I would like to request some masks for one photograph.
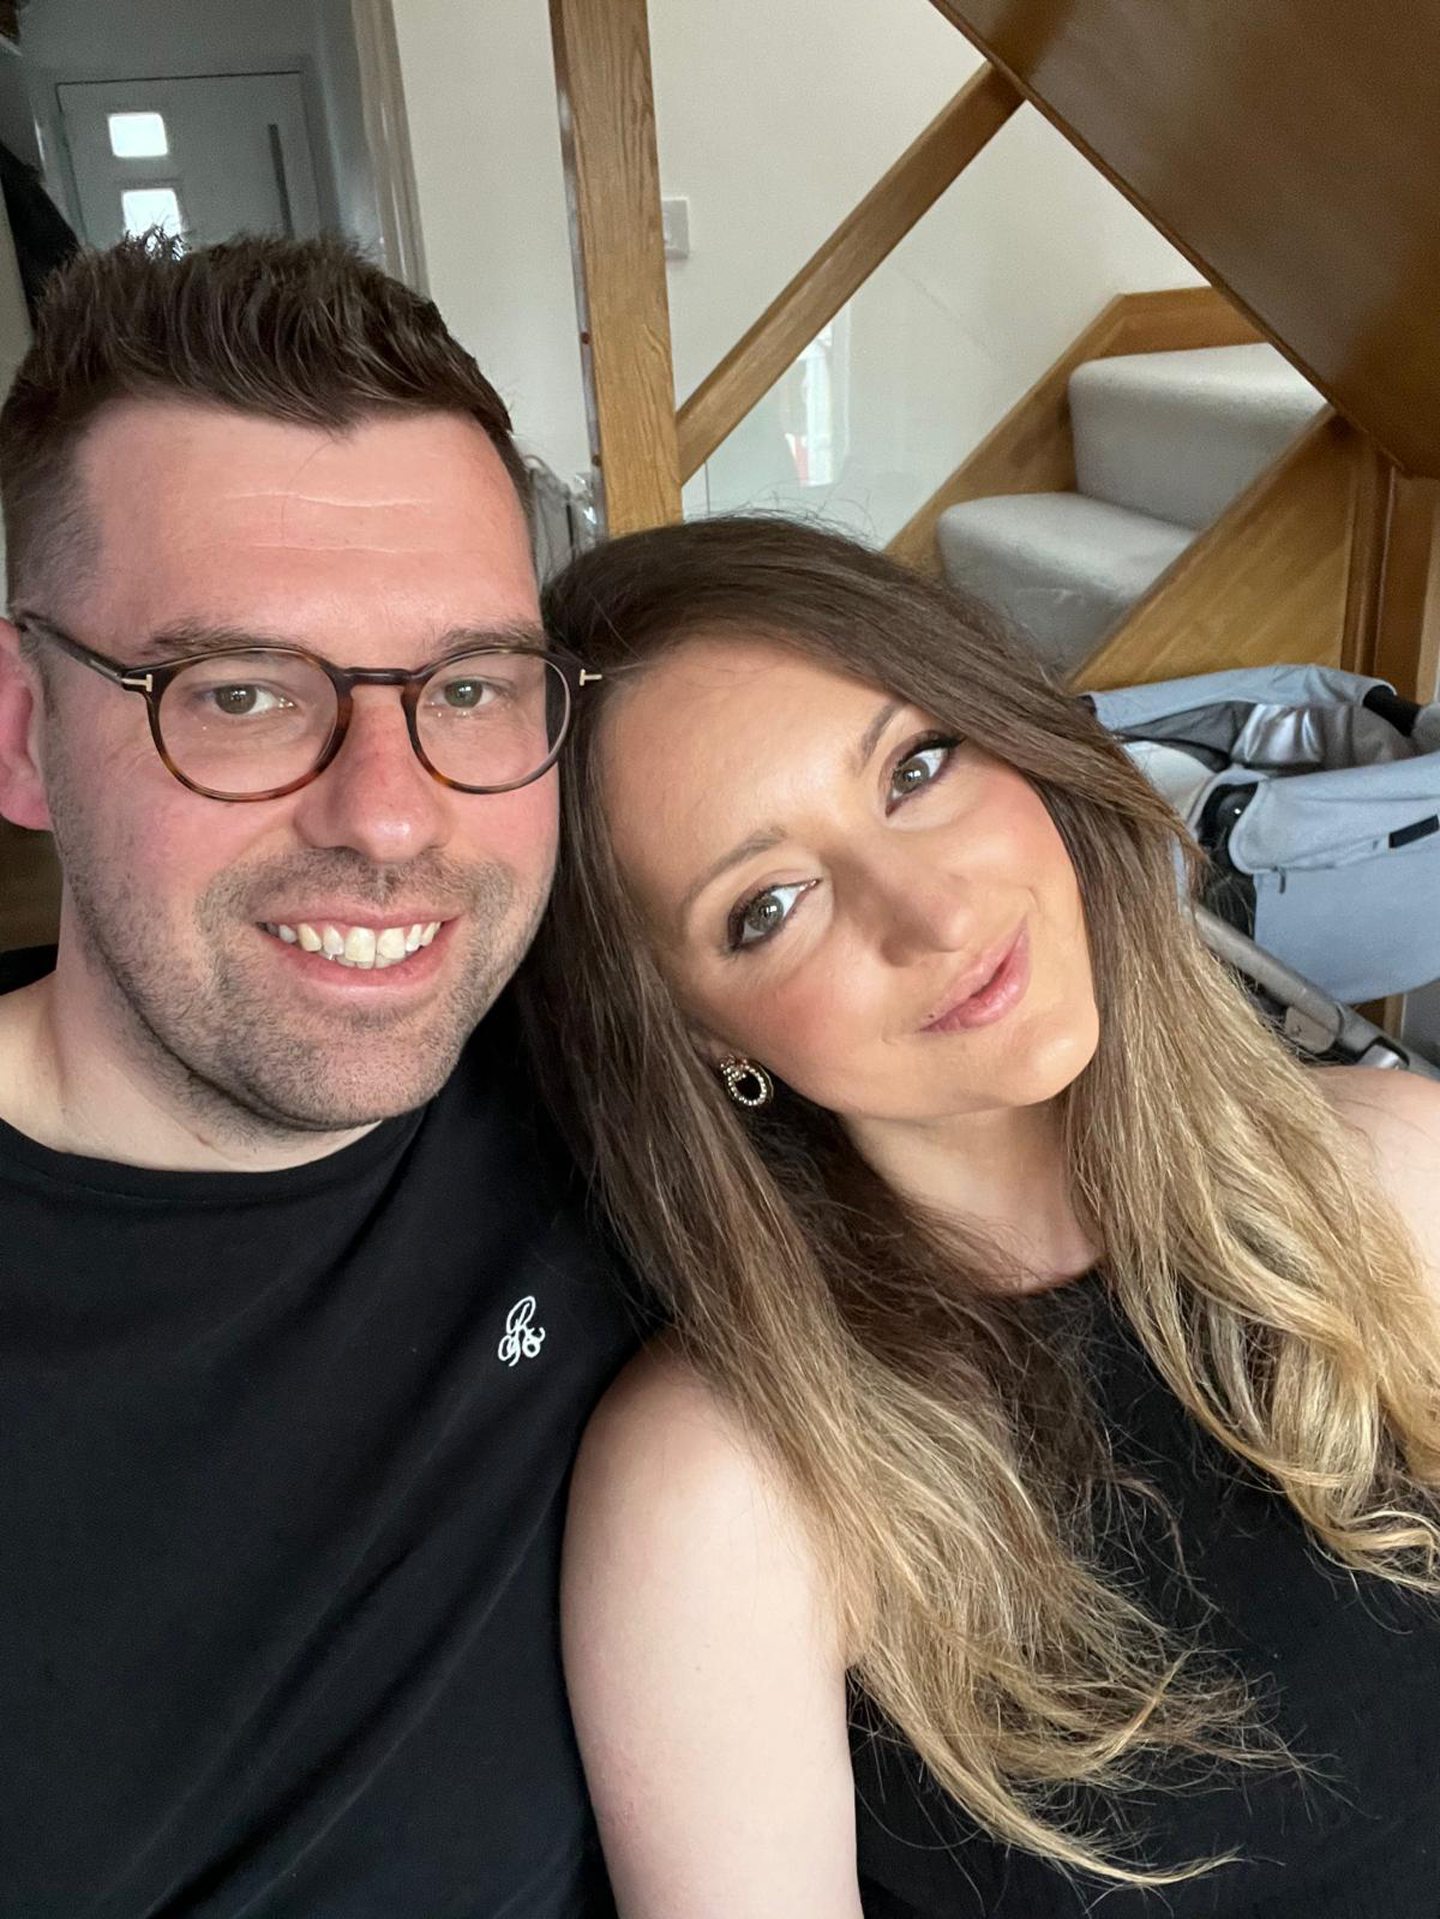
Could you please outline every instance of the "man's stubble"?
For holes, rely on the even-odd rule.
[[[378,867],[346,849],[315,849],[267,859],[219,875],[195,901],[179,952],[128,881],[125,853],[96,843],[94,799],[86,800],[52,733],[46,780],[53,826],[77,928],[139,1068],[205,1123],[240,1143],[355,1129],[422,1105],[446,1083],[465,1043],[515,971],[534,937],[548,894],[549,874],[528,903],[512,870],[496,862],[468,868],[435,852],[401,866]],[[416,1010],[384,1005],[325,1008],[275,990],[296,957],[287,947],[269,955],[257,923],[275,898],[303,899],[307,893],[367,904],[382,919],[391,903],[422,900],[439,916],[461,920],[448,936],[464,949],[447,956],[448,980]]]

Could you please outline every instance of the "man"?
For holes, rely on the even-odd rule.
[[[599,1251],[588,1246],[538,1123],[503,1009],[486,1018],[525,950],[547,897],[556,831],[554,758],[580,676],[543,656],[519,464],[502,403],[432,308],[338,245],[246,241],[187,256],[134,244],[74,262],[56,278],[0,425],[13,626],[0,627],[0,811],[17,825],[54,828],[65,880],[58,953],[33,957],[0,1011],[0,1912],[34,1918],[264,1915],[266,1919],[553,1919],[608,1910],[560,1682],[554,1598],[564,1482],[585,1416],[634,1341],[629,1314]]]

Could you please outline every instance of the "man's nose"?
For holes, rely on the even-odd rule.
[[[296,795],[295,823],[303,838],[315,846],[348,848],[375,864],[399,864],[445,843],[451,831],[451,809],[446,791],[421,764],[412,746],[398,690],[386,687],[356,688],[349,730],[339,752],[323,774]]]

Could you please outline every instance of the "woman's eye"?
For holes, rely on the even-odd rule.
[[[897,763],[891,772],[890,797],[893,802],[902,801],[919,789],[934,783],[944,772],[952,754],[960,742],[954,738],[932,738],[910,749]]]
[[[728,946],[735,951],[758,944],[772,937],[787,921],[798,898],[808,890],[814,882],[803,882],[768,887],[737,906],[731,914],[728,924]]]

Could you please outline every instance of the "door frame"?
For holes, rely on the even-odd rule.
[[[392,0],[351,0],[352,27],[359,63],[362,109],[379,214],[383,262],[389,272],[423,295],[429,292],[420,208]]]

